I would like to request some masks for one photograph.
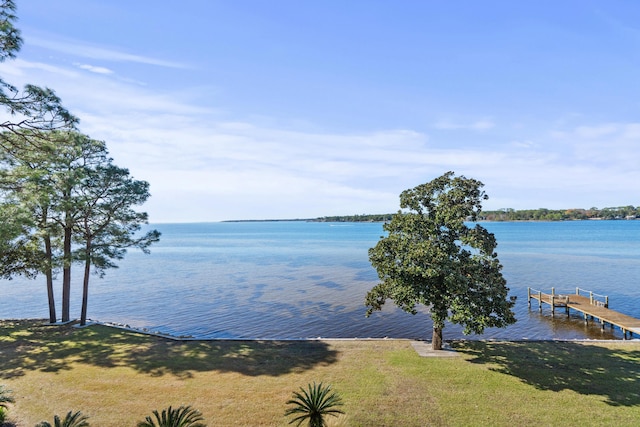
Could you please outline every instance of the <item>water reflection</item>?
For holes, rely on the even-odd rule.
[[[377,282],[377,275],[369,263],[367,252],[382,235],[381,224],[359,224],[348,227],[332,227],[328,224],[310,223],[272,223],[238,224],[179,224],[158,226],[164,237],[148,257],[131,251],[116,270],[109,270],[105,279],[92,278],[89,305],[89,317],[107,322],[122,323],[176,335],[189,335],[204,338],[265,338],[288,339],[316,337],[386,337],[430,339],[432,324],[424,310],[415,316],[399,311],[389,302],[382,312],[365,318],[364,296]],[[505,329],[488,329],[484,335],[464,337],[460,326],[446,325],[444,332],[445,339],[621,339],[623,334],[617,329],[601,331],[599,323],[586,325],[577,313],[568,318],[559,312],[553,318],[548,307],[540,313],[535,305],[530,310],[527,303],[527,286],[547,291],[554,287],[557,293],[573,293],[576,286],[609,295],[611,308],[640,319],[640,289],[633,285],[640,280],[640,221],[603,223],[496,223],[486,224],[499,241],[498,252],[511,293],[518,298],[515,308],[517,323]],[[43,318],[48,314],[44,279],[33,281],[0,281],[3,300],[0,306],[0,318]],[[76,279],[73,284],[71,312],[79,313],[81,283]]]

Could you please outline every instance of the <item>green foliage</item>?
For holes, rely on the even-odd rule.
[[[114,165],[104,142],[95,140],[77,132],[49,131],[44,138],[43,132],[28,132],[18,135],[5,132],[0,139],[0,213],[11,219],[0,224],[0,276],[7,278],[17,274],[32,276],[42,273],[46,275],[49,300],[50,322],[56,322],[53,286],[54,271],[62,270],[62,321],[70,320],[71,267],[74,262],[83,261],[85,266],[81,323],[86,321],[88,285],[91,268],[102,277],[106,269],[117,267],[114,261],[124,258],[127,248],[136,247],[147,253],[151,244],[159,240],[160,233],[154,230],[140,236],[141,225],[147,223],[147,213],[135,211],[132,206],[143,204],[149,197],[149,183],[131,178],[128,170]]]
[[[0,193],[0,227],[0,267],[0,278],[9,279],[17,275],[23,275],[32,279],[41,270],[42,264],[39,262],[42,258],[39,247],[25,232],[33,223],[31,214],[24,207],[8,201],[1,201],[1,190]]]
[[[5,421],[6,417],[8,403],[14,403],[14,399],[11,396],[11,391],[4,388],[4,386],[0,385],[0,426],[2,426]]]
[[[200,412],[190,406],[181,406],[174,410],[170,405],[169,408],[162,410],[161,414],[156,410],[153,411],[154,420],[150,415],[146,417],[145,421],[139,422],[136,427],[205,427],[206,425],[200,422],[204,420]]]
[[[14,134],[19,135],[23,132],[44,131],[63,128],[72,129],[79,120],[73,116],[61,105],[61,101],[51,89],[26,84],[22,92],[0,78],[0,103],[11,116],[17,116],[17,120],[13,121],[7,120],[0,122],[0,129],[9,131]],[[15,2],[11,0],[0,0],[0,62],[15,58],[22,45],[22,39],[19,31],[14,24],[17,20]]]
[[[343,405],[341,398],[337,393],[331,391],[331,385],[325,386],[321,383],[317,385],[314,381],[313,385],[309,384],[307,389],[300,388],[300,392],[293,392],[293,398],[287,401],[287,405],[293,405],[285,411],[285,416],[295,416],[288,424],[296,422],[299,427],[304,421],[308,421],[308,427],[326,427],[326,423],[325,416],[329,415],[336,416],[345,412],[336,408]]]
[[[600,209],[593,207],[589,209],[578,208],[570,209],[560,209],[556,210],[543,208],[537,209],[533,209],[515,210],[511,208],[496,210],[484,210],[480,212],[478,217],[480,220],[495,221],[557,221],[598,219],[609,220],[632,219],[640,219],[640,206],[636,207],[629,205],[628,206],[612,207],[608,207]],[[361,215],[329,216],[306,220],[312,222],[381,222],[390,221],[394,214],[363,214]]]
[[[11,391],[6,389],[4,386],[0,385],[0,408],[2,408],[6,409],[8,403],[14,403],[14,400],[11,395]]]
[[[160,233],[154,230],[141,237],[136,236],[142,225],[147,223],[148,217],[146,213],[135,211],[131,206],[143,204],[149,197],[149,184],[145,181],[136,180],[130,177],[128,170],[106,162],[90,170],[77,188],[78,200],[78,222],[75,228],[76,234],[76,242],[86,246],[77,251],[75,257],[80,260],[90,259],[96,273],[103,275],[105,269],[117,267],[111,260],[122,260],[127,248],[136,247],[148,253],[148,247],[154,242],[158,241]]]
[[[636,207],[629,205],[628,206],[612,207],[608,207],[600,209],[593,207],[589,209],[567,209],[555,210],[542,208],[525,210],[503,209],[495,211],[483,211],[481,215],[483,219],[493,221],[554,221],[577,220],[599,219],[608,220],[633,219],[640,218],[640,206]]]
[[[311,222],[382,222],[391,220],[393,214],[364,214],[360,215],[334,216],[327,216],[311,220]]]
[[[145,181],[136,180],[131,177],[128,170],[113,165],[110,159],[86,170],[76,189],[77,209],[77,220],[74,226],[74,237],[80,247],[75,254],[75,258],[84,261],[85,265],[83,288],[83,298],[80,322],[83,326],[86,322],[88,287],[91,268],[102,277],[106,269],[118,266],[112,261],[122,259],[126,253],[127,248],[136,247],[147,253],[150,245],[159,240],[160,233],[155,229],[141,236],[137,236],[142,224],[147,224],[147,213],[134,210],[132,206],[143,204],[150,197],[149,184]]]
[[[20,48],[22,44],[22,39],[20,36],[20,32],[13,24],[17,19],[15,14],[16,8],[14,0],[4,0],[0,2],[0,63],[9,58],[15,58],[15,54]]]
[[[37,427],[89,427],[90,425],[88,421],[89,416],[83,415],[81,411],[77,411],[75,412],[69,411],[66,415],[64,419],[62,419],[57,415],[54,416],[54,423],[53,425],[46,421],[41,422],[35,426]]]
[[[427,306],[434,324],[433,349],[441,349],[442,329],[447,320],[464,326],[464,333],[482,333],[486,327],[503,327],[516,321],[511,309],[515,302],[507,297],[508,289],[501,273],[502,267],[494,251],[497,245],[494,235],[478,224],[473,227],[466,225],[477,221],[482,201],[489,197],[480,188],[484,185],[476,180],[454,176],[453,172],[449,172],[426,184],[404,191],[400,197],[401,210],[382,228],[389,233],[368,251],[370,260],[377,272],[381,282],[366,295],[367,316],[375,310],[380,310],[387,300],[391,298],[401,309],[416,315],[416,305]]]

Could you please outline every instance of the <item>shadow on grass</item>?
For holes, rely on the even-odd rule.
[[[55,372],[72,369],[74,363],[84,363],[106,368],[124,366],[154,376],[172,374],[182,378],[191,377],[194,372],[205,371],[234,372],[249,376],[276,376],[307,370],[316,366],[334,363],[338,354],[325,343],[316,341],[175,341],[102,326],[95,326],[79,329],[69,326],[45,326],[41,320],[0,321],[0,378],[9,378],[23,375],[28,371]]]
[[[524,382],[541,390],[557,391],[568,390],[585,395],[595,395],[602,396],[608,404],[615,406],[640,406],[640,351],[637,346],[626,349],[624,343],[617,348],[607,348],[603,346],[566,342],[468,342],[456,343],[456,351],[472,356],[469,362],[488,365],[492,370],[519,378]]]

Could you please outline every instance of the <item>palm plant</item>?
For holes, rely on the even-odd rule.
[[[11,391],[6,389],[4,386],[0,385],[0,407],[6,409],[8,403],[12,403],[15,401],[14,400],[11,396]]]
[[[75,412],[69,411],[66,415],[62,421],[58,415],[54,415],[54,423],[53,425],[46,421],[41,422],[35,426],[37,427],[89,427],[90,425],[87,420],[89,416],[83,415],[81,411],[77,411]]]
[[[145,420],[137,424],[137,427],[206,427],[206,425],[200,422],[204,420],[201,413],[197,410],[189,406],[181,406],[174,410],[170,405],[169,408],[163,410],[160,415],[157,410],[153,411],[153,415],[155,416],[155,420],[148,415]]]
[[[336,416],[339,414],[344,414],[344,412],[336,407],[343,405],[341,397],[336,393],[331,391],[331,385],[325,386],[321,383],[317,385],[314,381],[313,385],[309,384],[307,390],[301,387],[301,392],[293,392],[293,398],[287,401],[287,405],[293,405],[285,411],[285,416],[296,416],[288,423],[290,424],[297,422],[299,427],[306,419],[309,427],[324,427],[327,425],[325,419],[326,415]]]
[[[15,402],[11,395],[11,391],[4,388],[4,386],[0,385],[0,426],[4,423],[6,416],[7,404]]]

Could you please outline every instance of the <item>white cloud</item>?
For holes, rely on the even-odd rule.
[[[6,76],[11,76],[22,81],[22,84],[29,83],[36,83],[31,79],[34,75],[45,74],[49,76],[55,76],[55,81],[60,78],[71,79],[77,78],[79,73],[75,70],[71,70],[66,68],[39,62],[26,61],[21,59],[17,59],[1,63],[0,64],[1,75],[7,80]]]
[[[506,142],[485,147],[480,144],[455,145],[455,150],[433,136],[410,129],[393,129],[344,133],[330,132],[311,132],[255,123],[245,118],[229,118],[214,105],[200,104],[187,87],[179,92],[169,92],[120,81],[112,74],[92,73],[24,61],[11,61],[0,65],[0,75],[15,84],[34,83],[53,87],[69,109],[81,118],[81,130],[94,138],[106,141],[117,164],[130,168],[134,177],[150,181],[152,198],[144,207],[154,222],[185,221],[207,221],[229,219],[310,217],[341,214],[394,212],[398,207],[398,195],[404,190],[425,182],[449,170],[483,181],[491,198],[485,208],[589,207],[633,203],[636,183],[640,181],[638,139],[640,123],[608,123],[538,131],[535,140],[520,127],[511,136],[495,135]],[[439,129],[462,129],[482,131],[492,137],[493,121],[480,120],[443,126]]]
[[[570,133],[582,139],[594,139],[611,136],[619,131],[619,126],[615,124],[603,124],[596,126],[579,126]]]
[[[516,148],[527,149],[535,148],[538,145],[534,142],[529,140],[515,140],[510,142],[511,146]]]
[[[483,119],[472,121],[458,121],[446,119],[447,120],[441,120],[435,123],[433,126],[435,129],[444,130],[459,130],[482,131],[486,131],[491,129],[495,127],[495,123],[492,121],[487,119]]]
[[[92,45],[81,41],[56,37],[50,35],[44,36],[29,35],[25,37],[25,44],[27,44],[78,57],[109,61],[118,62],[128,62],[173,68],[189,68],[184,64],[128,53],[121,50],[111,49],[100,46]]]
[[[113,71],[105,67],[96,66],[85,64],[79,64],[77,63],[73,65],[75,65],[79,68],[85,70],[95,73],[100,74],[113,74]]]
[[[572,161],[587,166],[598,167],[603,175],[606,170],[609,176],[618,176],[623,173],[637,171],[640,163],[640,123],[607,123],[599,125],[581,126],[559,132],[554,132],[553,136],[557,143],[561,143],[571,148],[572,152]]]
[[[480,120],[475,122],[471,124],[471,129],[483,131],[483,130],[487,130],[491,129],[495,127],[495,123],[491,121],[487,120]]]

